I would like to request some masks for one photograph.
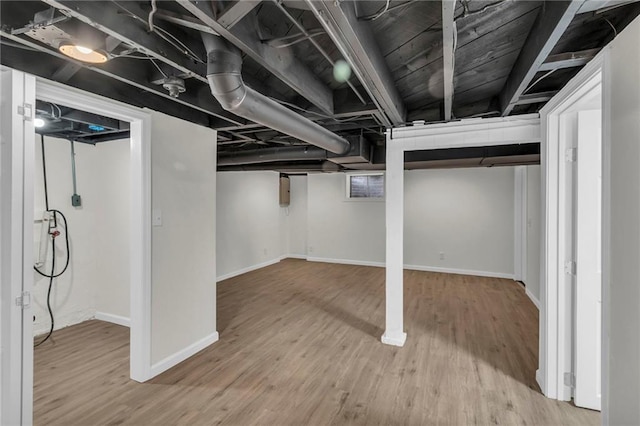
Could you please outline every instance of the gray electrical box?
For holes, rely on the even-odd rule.
[[[82,205],[82,203],[81,196],[77,194],[73,194],[71,198],[72,206],[77,207],[83,206]]]

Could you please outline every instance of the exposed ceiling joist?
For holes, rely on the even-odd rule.
[[[444,91],[444,120],[449,122],[452,118],[452,111],[454,87],[454,71],[455,49],[456,26],[454,20],[455,0],[442,0],[442,23],[443,45],[443,69]]]
[[[172,44],[143,27],[147,22],[149,13],[141,9],[139,5],[135,2],[128,1],[119,6],[114,3],[106,2],[65,0],[42,0],[48,4],[60,10],[64,13],[96,28],[111,36],[121,40],[134,47],[140,51],[179,70],[184,74],[206,83],[206,68],[204,62],[196,63]],[[134,25],[136,19],[141,25]],[[204,49],[199,45],[200,51]]]
[[[399,125],[404,123],[406,118],[406,111],[403,99],[400,95],[386,61],[367,24],[358,20],[354,2],[350,0],[339,2],[331,0],[306,0],[307,4],[311,7],[314,13],[342,54],[352,67],[353,71],[362,83],[372,99],[388,118],[384,120],[386,125]]]
[[[513,109],[556,44],[571,22],[573,18],[583,4],[585,0],[561,1],[546,0],[544,3],[508,78],[503,90],[500,95],[500,103],[503,117],[509,115]]]
[[[183,15],[172,12],[165,10],[158,10],[155,15],[156,18],[178,25],[205,33],[209,33],[215,35],[220,35],[210,27],[204,24],[198,19],[190,15]]]
[[[1,36],[27,47],[50,55],[69,62],[77,66],[88,69],[140,89],[206,113],[233,125],[241,125],[246,124],[246,121],[224,111],[215,99],[211,96],[200,96],[196,93],[185,92],[178,98],[173,97],[160,86],[154,85],[149,82],[145,72],[137,67],[127,67],[111,63],[103,64],[99,66],[95,66],[77,61],[73,60],[59,52],[21,37],[12,35],[8,32],[0,31]]]
[[[523,105],[528,104],[541,103],[549,101],[554,96],[559,92],[556,91],[549,91],[545,92],[536,93],[521,95],[518,101],[517,100],[517,105]]]
[[[237,0],[223,11],[218,20],[219,23],[226,28],[229,29],[231,28],[239,22],[258,5],[260,4],[260,1],[254,0]]]
[[[196,2],[189,0],[175,0],[188,11],[212,29],[235,45],[259,64],[265,68],[302,96],[308,100],[325,113],[332,114],[334,109],[332,91],[320,81],[316,75],[304,64],[294,56],[291,50],[287,48],[277,48],[261,42],[257,35],[256,29],[252,23],[245,20],[240,21],[230,30],[215,19],[209,2]]]
[[[575,52],[571,52],[552,55],[549,56],[540,67],[538,71],[548,71],[566,68],[583,66],[597,55],[597,53],[602,49],[596,48]]]
[[[94,125],[101,126],[105,128],[117,131],[125,130],[129,129],[129,122],[122,122],[119,120],[90,113],[78,110],[73,110],[62,114],[62,118],[67,121],[81,123],[89,125]]]
[[[586,0],[578,12],[579,14],[597,11],[602,11],[609,10],[632,3],[639,1],[637,0]]]

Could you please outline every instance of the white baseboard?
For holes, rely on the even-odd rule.
[[[411,270],[454,274],[484,277],[514,279],[514,275],[506,273],[484,271],[460,269],[417,265],[404,265],[404,269]],[[357,260],[341,259],[314,257],[308,257],[307,261],[355,265],[362,266],[382,267],[386,266],[385,262],[365,261]]]
[[[217,277],[217,282],[219,282],[240,275],[259,269],[275,264],[279,262],[288,256],[281,256],[274,259],[269,260],[261,263],[246,267],[236,271]]]
[[[285,255],[284,258],[299,259],[304,260],[308,260],[308,258],[306,255],[292,254],[287,254],[289,255]]]
[[[404,269],[431,272],[454,274],[463,275],[494,278],[514,279],[514,274],[511,274],[499,272],[484,271],[439,267],[430,266],[414,265],[404,265]]]
[[[540,310],[540,301],[531,293],[529,289],[525,287],[525,292],[526,294],[536,307]]]
[[[542,379],[542,373],[540,369],[537,369],[535,375],[535,377],[536,381],[543,393],[544,395],[545,390],[544,385]]]
[[[307,257],[307,260],[313,262],[333,263],[338,264],[344,264],[360,266],[385,267],[385,262],[378,262],[366,261],[343,259],[324,258],[316,257]]]
[[[401,347],[404,346],[405,342],[406,342],[407,334],[403,332],[399,335],[390,336],[386,333],[382,335],[381,340],[382,343],[389,345]]]
[[[95,319],[116,324],[121,326],[130,327],[130,318],[125,317],[101,312],[95,312]]]
[[[218,282],[249,272],[275,264],[286,258],[301,259],[313,262],[317,262],[363,266],[380,267],[384,268],[387,264],[384,262],[368,261],[347,259],[327,258],[289,254],[258,264],[247,267],[216,278]],[[494,278],[515,279],[513,274],[485,271],[450,268],[416,265],[404,265],[404,269],[420,271],[444,273]]]
[[[214,343],[219,340],[219,333],[216,331],[185,348],[151,366],[151,377],[154,377],[166,371]]]

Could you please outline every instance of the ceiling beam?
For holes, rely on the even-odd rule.
[[[561,1],[547,0],[543,4],[537,18],[515,63],[500,96],[501,113],[503,117],[510,114],[520,97],[525,91],[544,62],[583,4],[584,0]]]
[[[354,2],[350,0],[339,2],[332,0],[306,0],[307,4],[311,7],[315,15],[352,68],[354,72],[376,105],[386,115],[384,125],[399,125],[405,123],[406,111],[405,106],[385,59],[367,23],[359,20],[356,11]]]
[[[80,67],[88,69],[140,89],[160,96],[164,98],[211,115],[233,125],[242,125],[248,122],[223,110],[213,96],[201,96],[197,93],[187,92],[183,93],[177,98],[170,96],[168,92],[160,86],[151,84],[148,80],[146,69],[137,65],[128,67],[123,63],[115,63],[109,62],[99,65],[93,65],[74,60],[57,51],[23,37],[14,35],[5,31],[0,31],[0,35],[25,46],[38,51],[72,63]]]
[[[554,96],[559,92],[555,91],[548,91],[546,92],[535,93],[529,94],[521,95],[516,104],[518,105],[522,105],[538,103],[546,102],[550,100]]]
[[[263,67],[269,71],[302,96],[308,100],[325,113],[332,114],[334,108],[332,91],[303,63],[295,57],[292,50],[288,48],[277,48],[261,42],[257,34],[257,30],[253,23],[246,20],[240,21],[234,25],[232,29],[227,28],[215,19],[210,2],[202,1],[197,2],[189,0],[176,0],[179,4],[209,27],[236,46]]]
[[[575,52],[571,52],[551,55],[543,62],[538,71],[548,71],[567,68],[583,66],[596,56],[601,49],[598,48]]]
[[[452,111],[454,88],[454,68],[455,50],[454,42],[456,35],[456,26],[454,20],[455,0],[442,0],[442,24],[443,46],[443,68],[444,90],[444,120],[449,122],[452,118]]]
[[[154,16],[159,19],[178,25],[205,33],[209,33],[215,35],[219,35],[218,33],[208,26],[204,24],[198,19],[190,15],[183,15],[175,13],[170,11],[164,10],[158,10]]]
[[[226,28],[229,29],[238,23],[261,2],[258,0],[237,0],[237,1],[222,11],[222,13],[218,19],[218,22]]]
[[[103,32],[124,42],[144,53],[177,69],[182,73],[206,83],[206,67],[204,63],[196,63],[184,53],[180,51],[171,43],[151,32],[146,27],[149,13],[141,9],[137,2],[129,1],[124,2],[120,5],[110,2],[106,2],[66,0],[41,0],[49,5],[58,9],[65,14],[92,26]],[[201,51],[204,60],[204,49],[199,43],[197,46]]]

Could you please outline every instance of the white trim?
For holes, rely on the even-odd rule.
[[[38,99],[61,104],[82,110],[130,122],[131,175],[130,238],[130,291],[131,295],[130,376],[133,380],[143,382],[153,377],[151,370],[151,116],[149,112],[132,106],[41,78],[37,78],[36,95]]]
[[[151,366],[151,375],[154,377],[166,371],[189,358],[219,340],[219,335],[217,331],[197,341],[185,348],[175,353],[156,363]]]
[[[564,366],[570,341],[566,335],[567,327],[565,301],[568,296],[565,290],[564,256],[566,231],[565,210],[566,191],[565,138],[558,135],[561,129],[560,115],[602,83],[602,70],[610,47],[606,47],[591,61],[552,99],[541,110],[542,141],[541,146],[542,203],[543,207],[542,224],[543,237],[541,250],[540,325],[539,369],[541,378],[543,394],[549,398],[565,400],[571,397],[571,389],[564,385]],[[608,127],[607,120],[606,105],[603,105],[603,130]]]
[[[437,124],[417,125],[400,128],[391,129],[389,140],[393,140],[392,146],[407,151],[466,147],[496,145],[505,145],[521,143],[540,142],[540,122],[538,113],[507,117],[466,119],[459,121]]]
[[[381,336],[381,342],[385,344],[400,347],[404,346],[407,337],[407,333],[403,332],[397,335],[390,336],[385,332],[386,333]]]
[[[287,256],[281,256],[276,258],[237,270],[223,275],[218,277],[216,281],[218,282],[232,278],[249,272],[269,266],[278,263]]]
[[[611,128],[612,118],[611,114],[612,96],[611,63],[607,49],[602,65],[602,106],[603,110],[602,125],[602,143],[603,147],[602,160],[603,164],[602,169],[602,223],[602,319],[601,336],[602,340],[601,371],[601,405],[601,416],[603,425],[609,425],[610,412],[609,407],[609,374],[610,358],[609,354],[610,346],[610,318],[611,314],[610,295],[611,263],[610,257],[611,249],[611,140]]]
[[[308,256],[307,255],[293,254],[289,254],[285,256],[284,255],[284,259],[288,258],[295,259],[307,260],[308,258]]]
[[[100,312],[96,312],[94,318],[97,320],[103,321],[123,326],[130,327],[130,318],[122,316]]]
[[[20,307],[14,302],[26,292],[33,292],[33,273],[32,269],[33,251],[32,242],[33,196],[34,141],[35,135],[32,119],[35,113],[35,78],[28,74],[0,66],[2,99],[1,105],[0,146],[0,239],[0,424],[32,424],[33,398],[33,350],[32,307]],[[32,106],[25,116],[20,115],[18,107]]]
[[[408,265],[407,264],[403,265],[403,270],[413,270],[418,271],[442,273],[471,276],[497,278],[514,280],[514,274],[498,272],[485,271],[450,268],[446,268],[434,266],[418,265]],[[308,257],[307,260],[311,262],[316,262],[362,266],[379,267],[385,267],[385,262],[368,261],[344,259],[327,258],[317,257]]]
[[[525,292],[526,294],[536,307],[540,310],[540,302],[526,286],[525,287]]]
[[[509,117],[470,119],[440,124],[418,125],[391,129],[386,132],[386,180],[385,184],[386,264],[385,304],[386,320],[386,333],[393,335],[403,331],[403,285],[404,197],[404,153],[408,151],[491,146],[540,142],[541,138],[541,128],[538,114],[531,114]]]
[[[497,278],[515,280],[514,275],[509,273],[475,270],[448,268],[434,266],[412,265],[408,265],[404,264],[404,270],[411,270],[442,273],[453,274],[482,277]]]
[[[343,264],[359,266],[381,267],[385,267],[385,262],[367,261],[344,259],[325,258],[319,257],[307,257],[307,261],[312,262],[328,263],[337,264]]]
[[[537,369],[535,374],[535,378],[537,383],[541,389],[544,389],[544,384],[543,380],[544,378],[541,372],[541,370]]]

